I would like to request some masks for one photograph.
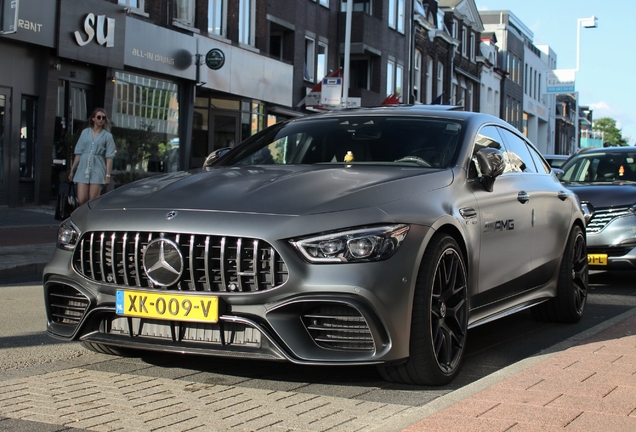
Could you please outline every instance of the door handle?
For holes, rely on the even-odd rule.
[[[569,196],[569,193],[565,191],[561,190],[558,193],[558,198],[562,200],[563,201],[567,200]]]
[[[520,191],[518,194],[518,201],[524,204],[528,202],[530,200],[530,196],[527,192],[523,191]]]

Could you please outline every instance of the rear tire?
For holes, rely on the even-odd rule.
[[[567,246],[563,256],[559,273],[557,291],[557,296],[532,308],[533,317],[539,321],[566,323],[577,323],[581,318],[587,301],[588,273],[587,251],[585,237],[582,229],[578,226],[574,226],[569,236]]]
[[[417,278],[413,302],[409,358],[403,363],[391,365],[382,365],[378,367],[380,373],[385,380],[395,382],[420,385],[444,385],[452,381],[458,373],[462,364],[462,357],[466,341],[468,317],[467,274],[463,254],[456,241],[450,236],[443,234],[436,234],[433,238],[423,257]]]

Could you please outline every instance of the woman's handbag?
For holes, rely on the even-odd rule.
[[[61,221],[67,219],[78,206],[76,187],[74,182],[60,184],[60,189],[57,200],[57,204],[55,214],[55,219]]]

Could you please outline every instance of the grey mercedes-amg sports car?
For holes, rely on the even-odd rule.
[[[216,152],[201,169],[152,177],[123,186],[85,204],[60,225],[56,252],[44,271],[43,282],[49,334],[58,338],[81,341],[91,350],[119,355],[146,350],[285,361],[309,365],[347,365],[376,364],[386,380],[415,384],[444,385],[458,373],[470,328],[531,306],[536,319],[577,323],[586,305],[588,273],[584,216],[576,195],[562,186],[538,151],[510,125],[490,115],[422,106],[394,106],[329,112],[275,124],[230,150]]]

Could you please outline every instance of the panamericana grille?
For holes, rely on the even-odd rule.
[[[84,315],[90,303],[88,298],[77,290],[67,285],[55,285],[50,288],[48,292],[48,304],[50,309],[51,321],[58,324],[77,326]]]
[[[590,220],[587,225],[586,230],[588,234],[597,233],[604,229],[611,221],[617,218],[635,214],[630,211],[628,207],[620,207],[622,208],[599,209],[595,210],[593,216]]]
[[[288,278],[287,266],[274,247],[264,241],[250,238],[168,233],[103,231],[84,233],[74,251],[73,264],[75,270],[86,278],[103,283],[132,287],[155,287],[143,270],[143,258],[147,245],[154,239],[160,237],[171,240],[177,244],[183,258],[185,267],[182,276],[174,285],[167,287],[168,290],[222,292],[251,292],[267,290],[283,284]]]
[[[316,344],[323,348],[340,350],[373,351],[375,347],[374,341],[368,325],[365,319],[358,310],[350,306],[342,304],[331,303],[317,305],[302,314],[302,321]]]

